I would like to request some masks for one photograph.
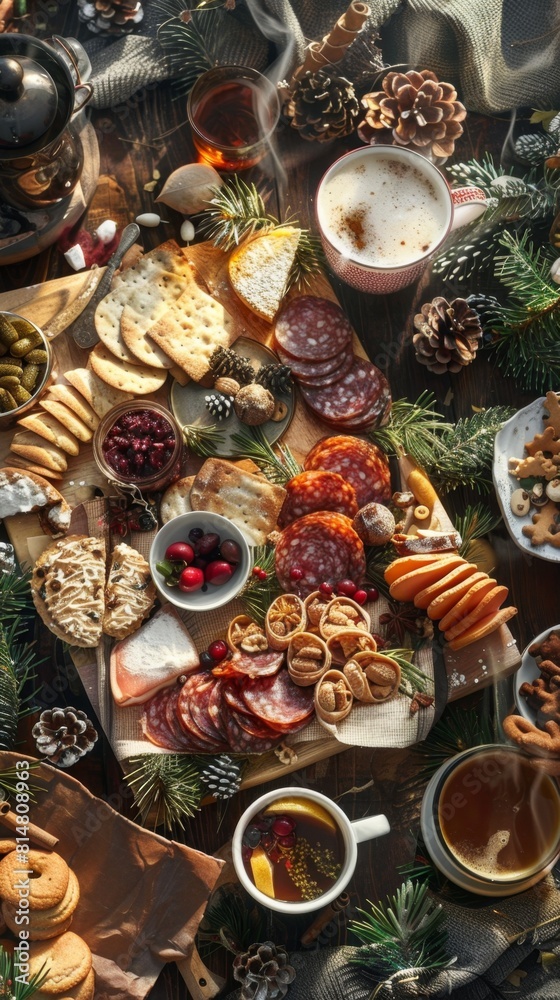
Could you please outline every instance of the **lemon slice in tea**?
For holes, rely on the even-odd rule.
[[[330,812],[318,803],[313,800],[293,797],[295,798],[281,798],[276,800],[264,809],[264,815],[274,815],[285,814],[297,819],[298,816],[303,816],[311,818],[326,826],[334,832],[337,830],[337,824]]]
[[[251,871],[256,888],[265,895],[274,898],[275,894],[273,880],[273,865],[263,847],[257,846],[253,851],[250,860]]]

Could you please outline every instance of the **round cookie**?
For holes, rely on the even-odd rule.
[[[50,997],[54,995],[61,996],[84,980],[92,968],[92,958],[90,949],[83,939],[70,930],[61,935],[46,941],[32,941],[29,950],[29,977],[36,975],[44,965],[48,970],[46,979],[41,985],[41,992]]]
[[[56,994],[56,1000],[93,1000],[94,995],[95,975],[93,967],[83,980],[75,986],[69,989],[65,989],[62,994]],[[41,989],[33,993],[33,1000],[53,1000],[53,994],[44,993]]]
[[[30,849],[24,864],[15,850],[8,854],[0,861],[0,898],[18,906],[21,895],[20,891],[28,879],[29,899],[32,909],[45,910],[57,905],[65,897],[68,887],[70,869],[62,857],[55,853],[48,853]],[[29,870],[32,874],[28,875]]]
[[[30,940],[46,940],[61,934],[69,929],[73,914],[78,904],[80,896],[79,885],[76,875],[70,869],[67,892],[61,901],[55,906],[45,910],[36,910],[31,907],[29,911],[29,921],[27,928]],[[2,915],[9,929],[17,936],[19,929],[16,920],[18,906],[5,901],[2,904]]]
[[[5,855],[15,850],[17,845],[16,840],[9,838],[0,838],[0,855]]]

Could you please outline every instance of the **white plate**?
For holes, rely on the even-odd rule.
[[[515,675],[514,684],[514,695],[519,714],[532,723],[536,724],[537,716],[537,712],[529,706],[525,698],[519,694],[520,687],[526,682],[530,684],[540,676],[540,669],[534,657],[530,655],[528,651],[530,647],[537,643],[540,644],[553,630],[560,630],[560,625],[552,625],[541,633],[530,642],[523,652],[522,657],[521,665]]]
[[[511,512],[510,499],[514,490],[519,488],[519,482],[509,474],[509,459],[514,457],[521,459],[525,456],[525,443],[531,441],[536,433],[542,433],[545,428],[544,411],[545,397],[541,397],[519,411],[504,424],[496,436],[494,448],[493,478],[498,500],[507,528],[514,543],[522,550],[538,558],[560,564],[560,549],[552,547],[546,543],[540,546],[533,546],[529,538],[522,534],[522,527],[531,523],[531,513],[525,517],[518,517]]]

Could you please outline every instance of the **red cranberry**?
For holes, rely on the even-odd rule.
[[[188,543],[180,542],[176,542],[169,545],[165,553],[165,559],[173,561],[178,560],[178,561],[182,560],[189,564],[193,562],[194,556],[194,552],[192,548]]]
[[[294,846],[296,842],[296,837],[294,833],[281,837],[279,837],[278,844],[282,847],[286,848],[290,848]]]
[[[194,592],[200,589],[204,583],[204,574],[202,570],[193,566],[187,566],[182,572],[179,579],[179,589],[186,593]]]
[[[262,582],[266,581],[268,577],[268,573],[263,569],[259,568],[258,574],[257,575],[259,580]]]
[[[233,573],[233,569],[230,564],[222,560],[214,560],[208,564],[204,573],[205,581],[215,586],[220,586],[228,582]]]
[[[339,596],[344,596],[350,598],[352,598],[358,589],[356,584],[350,579],[346,579],[337,583],[336,591]]]
[[[225,539],[220,545],[220,551],[222,558],[231,563],[237,564],[241,561],[242,555],[240,547],[237,542],[231,539]]]
[[[303,571],[300,567],[296,566],[290,569],[289,574],[290,581],[297,582],[303,579],[304,575]]]
[[[357,604],[362,605],[366,603],[367,599],[367,592],[362,589],[358,589],[354,594],[353,599]]]
[[[322,595],[326,597],[332,597],[333,591],[333,587],[327,582],[322,582],[319,586],[319,590]]]
[[[280,816],[273,821],[272,830],[275,835],[279,837],[285,837],[292,833],[295,827],[294,821],[288,816]]]
[[[260,566],[255,566],[252,571],[252,575],[258,578],[260,577],[260,575],[263,571]]]
[[[222,640],[215,640],[208,646],[208,653],[215,662],[221,662],[228,654],[228,648],[226,643]]]
[[[367,602],[376,602],[379,598],[380,595],[378,590],[376,587],[372,587],[367,590]]]

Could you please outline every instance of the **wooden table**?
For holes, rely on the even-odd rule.
[[[385,370],[395,399],[405,396],[414,401],[425,388],[435,394],[440,410],[449,421],[470,415],[473,408],[502,403],[522,407],[532,400],[493,368],[491,359],[484,354],[458,376],[435,376],[415,362],[411,345],[412,316],[436,294],[456,294],[425,277],[420,284],[388,297],[369,297],[333,281],[335,290],[372,361]],[[418,822],[420,790],[403,792],[404,781],[418,772],[419,764],[412,751],[352,749],[294,775],[297,781],[339,800],[351,818],[384,811],[391,821],[392,835],[360,848],[358,868],[350,889],[353,904],[362,905],[394,891],[403,880],[398,868],[413,859]],[[92,113],[99,142],[102,174],[98,191],[83,223],[90,231],[108,217],[121,227],[141,212],[154,211],[153,195],[144,190],[157,167],[163,179],[194,156],[182,100],[173,103],[169,86],[162,85],[120,108]],[[349,140],[323,146],[305,142],[283,125],[277,133],[279,160],[268,160],[249,175],[269,197],[271,210],[283,214],[290,210],[303,225],[312,225],[313,196],[325,166],[358,142]],[[521,611],[511,626],[521,649],[535,635],[558,620],[555,565],[523,556],[502,527],[492,538],[498,557],[498,580],[511,588],[512,601]],[[237,818],[254,796],[254,790],[237,795],[224,811],[213,805],[203,809],[186,829],[185,841],[211,854],[229,839]],[[62,255],[53,247],[27,262],[0,268],[0,292],[18,288],[70,273]],[[106,796],[122,790],[122,775],[106,742],[102,740],[95,751],[73,768],[72,773],[95,793]],[[472,115],[467,121],[465,134],[459,142],[456,159],[480,158],[486,149],[498,154],[509,124],[504,120],[492,120]],[[170,237],[177,237],[181,220],[177,213],[160,206],[169,224],[141,232],[147,250]],[[164,971],[151,997],[187,997],[184,984],[173,967]],[[74,5],[61,5],[59,32],[84,37],[77,24]],[[459,492],[446,500],[451,515],[461,512],[469,497]],[[286,921],[290,945],[295,945],[305,922]],[[59,670],[53,657],[45,666],[44,685],[54,683]],[[492,689],[482,696],[480,710],[490,710]],[[334,930],[333,943],[344,940],[344,928]],[[51,637],[41,632],[41,643],[49,650]],[[123,798],[122,810],[127,812],[129,799]],[[175,127],[166,139],[157,138]]]

